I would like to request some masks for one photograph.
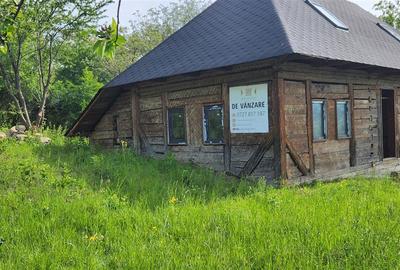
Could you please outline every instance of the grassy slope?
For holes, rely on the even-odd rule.
[[[177,164],[174,160],[156,161],[136,157],[127,151],[106,152],[89,147],[86,143],[78,140],[66,141],[60,136],[55,136],[55,142],[49,146],[43,146],[33,143],[0,142],[0,237],[6,241],[0,246],[0,269],[48,268],[79,269],[159,269],[294,269],[324,268],[333,269],[358,268],[383,269],[394,269],[400,266],[400,185],[387,179],[379,179],[372,181],[359,179],[324,185],[320,184],[313,187],[276,190],[262,186],[228,181],[210,172]]]

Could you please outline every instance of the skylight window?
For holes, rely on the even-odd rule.
[[[392,27],[384,23],[378,22],[377,25],[392,36],[399,41],[400,41],[400,34]]]
[[[349,30],[348,26],[341,21],[341,20],[337,18],[334,14],[324,7],[310,0],[305,0],[305,2],[315,9],[318,12],[323,16],[336,27],[343,30]]]

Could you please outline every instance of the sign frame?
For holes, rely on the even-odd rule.
[[[270,127],[270,110],[269,106],[270,92],[270,83],[265,81],[261,82],[257,82],[238,85],[232,85],[228,87],[229,95],[229,100],[230,134],[267,134],[271,132]]]

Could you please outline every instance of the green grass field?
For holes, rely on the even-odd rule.
[[[47,147],[31,141],[26,142],[0,141],[0,269],[396,269],[400,268],[400,185],[388,179],[354,179],[332,184],[318,184],[308,187],[274,189],[265,185],[226,179],[209,171],[179,164],[171,158],[159,161],[137,157],[128,150],[104,151],[89,146],[87,142],[75,139],[67,140],[53,132],[53,143]]]

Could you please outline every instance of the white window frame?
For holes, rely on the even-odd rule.
[[[313,131],[313,141],[316,142],[326,141],[328,138],[328,126],[327,107],[327,100],[319,99],[312,99],[312,105]],[[323,125],[324,134],[325,136],[321,138],[315,138],[314,133],[314,110],[313,105],[315,104],[323,104]]]
[[[350,100],[337,100],[336,103],[336,123],[337,139],[348,139],[352,137],[351,115],[351,111]],[[338,109],[337,109],[339,104],[346,104],[347,106],[346,123],[348,131],[348,134],[345,136],[341,136],[339,132],[339,124],[338,126],[339,118]]]

